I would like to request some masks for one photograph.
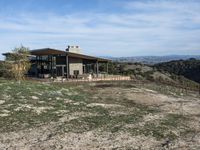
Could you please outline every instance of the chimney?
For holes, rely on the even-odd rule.
[[[66,50],[66,51],[74,53],[76,53],[80,54],[81,52],[80,46],[76,46],[68,45],[67,49]]]

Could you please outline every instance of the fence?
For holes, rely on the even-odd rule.
[[[110,76],[102,77],[89,78],[83,79],[70,79],[62,78],[58,78],[55,80],[53,81],[56,82],[86,82],[101,81],[126,81],[131,80],[130,76],[120,76],[116,75],[118,76],[112,75],[108,75]]]

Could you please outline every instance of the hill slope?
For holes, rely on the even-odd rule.
[[[109,70],[111,74],[116,74],[129,75],[135,80],[143,81],[143,80],[156,82],[159,83],[163,83],[184,88],[185,87],[193,89],[198,89],[198,83],[196,82],[195,81],[183,76],[182,74],[178,74],[168,71],[168,66],[171,70],[170,65],[167,64],[165,68],[164,64],[162,67],[158,65],[157,67],[156,65],[154,66],[147,65],[140,63],[127,63],[113,62],[113,63],[108,66],[110,66]],[[196,72],[198,71],[194,69],[193,73],[195,70]],[[188,67],[190,66],[189,64]]]
[[[181,75],[189,79],[197,82],[200,83],[200,60],[192,59],[188,59],[190,60],[183,60],[173,61],[162,63],[161,63],[154,65],[155,68],[161,71],[162,70],[167,71],[167,72],[175,74],[180,76]]]

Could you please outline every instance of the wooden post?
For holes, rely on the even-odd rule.
[[[97,78],[99,73],[99,68],[98,59],[96,62],[96,68]]]
[[[93,66],[92,65],[90,66],[90,70],[92,70],[92,66],[93,68],[93,73],[96,74],[96,61],[95,63],[94,61]]]
[[[39,74],[39,68],[38,70],[39,64],[39,60],[37,59],[39,59],[37,55],[36,58],[36,62],[37,70],[36,74],[37,73],[36,75],[38,78]]]
[[[69,76],[69,57],[67,53],[66,55],[66,77],[68,80]]]
[[[50,65],[51,71],[51,77],[55,76],[53,74],[53,55],[49,56],[52,57],[50,59],[51,63],[51,67]]]

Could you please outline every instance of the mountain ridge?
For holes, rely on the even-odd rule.
[[[200,61],[200,55],[165,55],[161,56],[134,56],[120,57],[104,56],[100,56],[104,58],[111,59],[112,61],[123,62],[138,62],[146,64],[155,64],[163,62],[167,62],[175,60],[186,60],[192,58],[199,59]]]

